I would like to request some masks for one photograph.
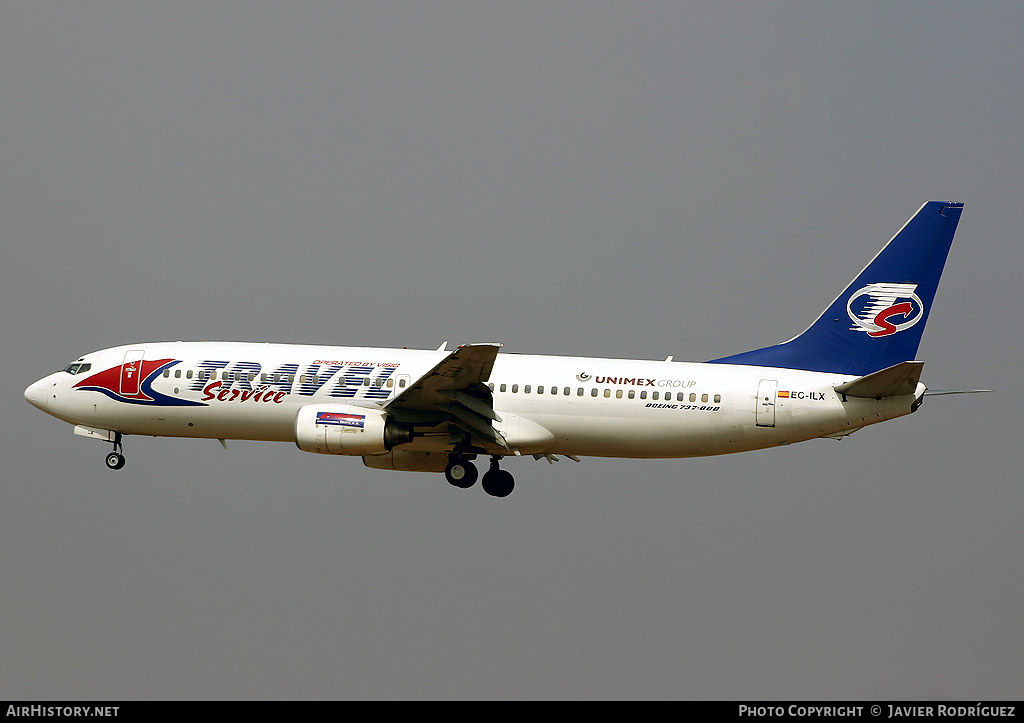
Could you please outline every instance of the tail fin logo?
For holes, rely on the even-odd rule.
[[[916,294],[917,284],[907,283],[874,283],[866,286],[853,293],[847,303],[848,315],[854,323],[850,330],[865,332],[872,338],[885,337],[909,329],[919,322],[924,316],[924,304]]]

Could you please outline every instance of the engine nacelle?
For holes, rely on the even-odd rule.
[[[297,446],[304,451],[322,454],[347,455],[367,455],[384,454],[396,446],[411,441],[413,436],[411,425],[399,422],[382,411],[349,405],[326,404],[322,405],[308,405],[300,408],[295,420],[295,437]]]

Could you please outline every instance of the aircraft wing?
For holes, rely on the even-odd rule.
[[[487,343],[464,345],[448,355],[432,369],[382,407],[397,417],[417,421],[427,422],[441,417],[440,421],[447,420],[474,436],[480,437],[507,449],[505,439],[492,425],[492,421],[502,421],[493,408],[491,392],[487,385],[500,344]]]

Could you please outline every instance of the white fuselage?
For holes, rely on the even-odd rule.
[[[487,382],[493,393],[493,407],[515,439],[514,424],[538,425],[551,434],[524,436],[514,453],[645,458],[668,458],[723,454],[788,444],[817,437],[838,436],[867,425],[908,414],[925,389],[920,383],[914,394],[882,399],[843,398],[833,387],[854,377],[837,374],[765,367],[662,361],[498,354]],[[334,403],[379,409],[451,353],[444,351],[224,342],[163,342],[123,346],[92,353],[78,360],[90,368],[80,373],[57,372],[32,385],[25,394],[33,404],[72,424],[131,435],[295,441],[295,416],[304,405]],[[448,437],[438,434],[416,437],[404,449],[442,452],[451,448]],[[83,388],[82,381],[106,371],[100,382]]]

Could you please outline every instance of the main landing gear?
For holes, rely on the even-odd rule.
[[[464,489],[467,489],[473,486],[477,480],[478,474],[477,468],[460,454],[452,454],[449,458],[449,462],[445,469],[445,476],[448,482],[454,486]]]
[[[500,457],[496,455],[491,457],[490,469],[483,476],[482,485],[485,492],[490,495],[496,497],[506,497],[513,492],[515,485],[513,476],[507,471],[498,468]]]
[[[508,472],[499,468],[500,456],[492,455],[489,470],[482,476],[482,487],[487,494],[496,497],[506,497],[512,493],[515,486],[513,476]],[[459,453],[453,453],[445,470],[445,476],[449,483],[457,487],[465,489],[473,486],[477,480],[478,474],[476,467]]]
[[[118,431],[115,435],[113,446],[113,451],[108,454],[106,458],[106,466],[112,470],[118,470],[124,468],[126,461],[124,455],[121,441],[122,435]]]

